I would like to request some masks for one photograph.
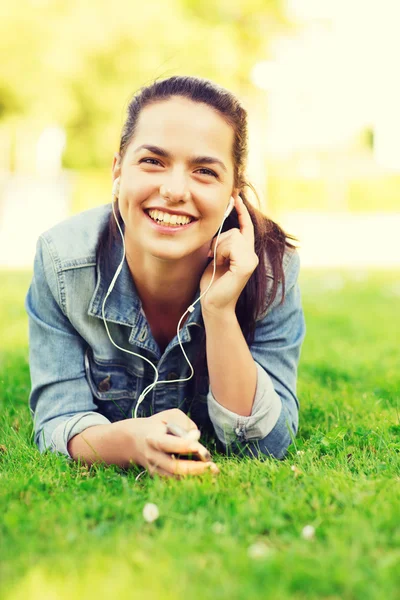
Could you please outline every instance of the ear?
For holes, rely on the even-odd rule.
[[[120,176],[121,170],[121,157],[119,153],[115,153],[113,158],[112,169],[112,175],[114,180],[118,177]]]

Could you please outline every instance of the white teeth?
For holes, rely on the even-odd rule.
[[[148,211],[149,216],[154,220],[163,223],[163,224],[172,226],[177,225],[185,225],[191,222],[192,220],[190,217],[182,215],[173,215],[154,209]]]

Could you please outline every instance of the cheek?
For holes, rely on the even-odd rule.
[[[160,184],[156,181],[140,171],[141,170],[132,169],[127,172],[122,174],[122,179],[120,191],[120,195],[124,201],[130,204],[137,204],[146,201],[149,197],[153,197],[158,194]]]
[[[224,213],[228,205],[229,200],[222,199],[219,195],[209,199],[203,203],[200,210],[205,218],[206,216],[209,221],[214,223],[218,227],[222,221]]]
[[[122,218],[125,220],[126,216],[130,213],[142,210],[142,204],[152,198],[156,197],[157,191],[155,187],[147,182],[140,181],[140,177],[135,181],[135,185],[131,184],[121,187],[119,199],[119,206]]]

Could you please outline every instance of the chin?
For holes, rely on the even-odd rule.
[[[195,248],[191,247],[186,247],[178,246],[175,241],[170,244],[158,244],[148,248],[147,250],[152,256],[161,260],[170,261],[176,261],[183,260],[196,257],[205,253],[204,246],[199,247]]]

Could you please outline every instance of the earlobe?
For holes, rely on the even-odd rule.
[[[120,181],[120,177],[118,177],[114,180],[112,190],[113,201],[117,199],[119,195]]]

